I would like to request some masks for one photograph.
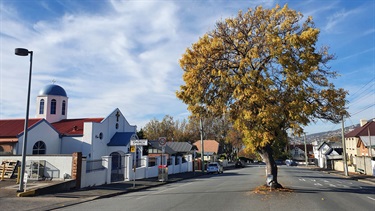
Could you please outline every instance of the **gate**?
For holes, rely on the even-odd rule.
[[[113,152],[109,155],[112,156],[111,176],[111,182],[125,181],[124,180],[124,172],[123,168],[124,162],[123,164],[122,156],[117,152]]]

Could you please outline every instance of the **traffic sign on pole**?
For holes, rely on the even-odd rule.
[[[166,137],[160,137],[158,141],[159,141],[159,145],[162,146],[164,146],[166,143]]]
[[[148,144],[148,140],[146,139],[141,139],[137,140],[131,140],[130,143],[131,146],[147,146]]]

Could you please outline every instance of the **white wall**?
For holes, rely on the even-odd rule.
[[[26,154],[31,155],[32,153],[34,144],[39,141],[43,141],[46,145],[46,153],[49,154],[59,154],[60,152],[60,141],[59,134],[44,120],[43,120],[35,126],[30,129],[29,128],[27,139],[27,147]],[[23,139],[24,133],[20,136],[18,141],[16,154],[19,155],[23,154],[22,153]]]
[[[91,152],[91,159],[99,159],[103,156],[109,155],[111,152],[118,151],[127,152],[127,146],[111,147],[110,151],[107,145],[116,132],[136,132],[136,127],[130,125],[122,114],[119,109],[115,109],[112,113],[105,118],[101,123],[85,123],[84,128],[84,135],[83,140],[91,140],[88,142],[92,145]],[[100,139],[99,134],[102,133],[102,139]],[[117,112],[120,115],[117,118]]]
[[[47,161],[46,163],[44,175],[48,178],[52,178],[53,180],[57,179],[58,180],[64,179],[64,174],[67,174],[71,176],[72,168],[72,155],[29,155],[27,156],[26,157],[26,164],[30,163],[32,161],[36,161],[43,160]],[[21,162],[22,160],[22,156],[0,156],[0,161],[7,160],[17,160]],[[25,168],[25,172],[29,169]]]
[[[111,165],[111,156],[103,156],[102,159],[102,164],[104,167],[104,169],[92,171],[90,172],[86,172],[86,166],[87,160],[83,157],[82,164],[82,169],[81,173],[82,175],[81,184],[81,188],[93,186],[97,186],[111,183],[111,173],[110,169]]]

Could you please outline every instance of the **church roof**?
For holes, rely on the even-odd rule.
[[[83,135],[83,132],[84,122],[94,122],[99,123],[104,119],[102,118],[83,118],[79,119],[65,119],[51,124],[60,134],[65,135]]]
[[[5,120],[0,120],[0,138],[5,138],[16,137],[22,133],[23,133],[24,129],[24,125],[25,121],[24,119],[3,119]],[[38,124],[38,122],[42,121],[44,119],[40,118],[30,118],[28,121],[28,127],[29,129],[34,126]]]
[[[55,84],[51,84],[44,87],[44,88],[40,90],[39,95],[40,96],[52,95],[61,96],[67,97],[67,95],[65,91],[61,86]]]
[[[131,139],[132,135],[136,134],[134,133],[136,132],[116,132],[114,136],[112,137],[110,141],[107,145],[108,146],[127,146],[129,143]]]

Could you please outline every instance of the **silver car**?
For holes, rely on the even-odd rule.
[[[213,163],[209,163],[207,167],[207,173],[223,173],[223,166],[217,162],[211,162]]]

